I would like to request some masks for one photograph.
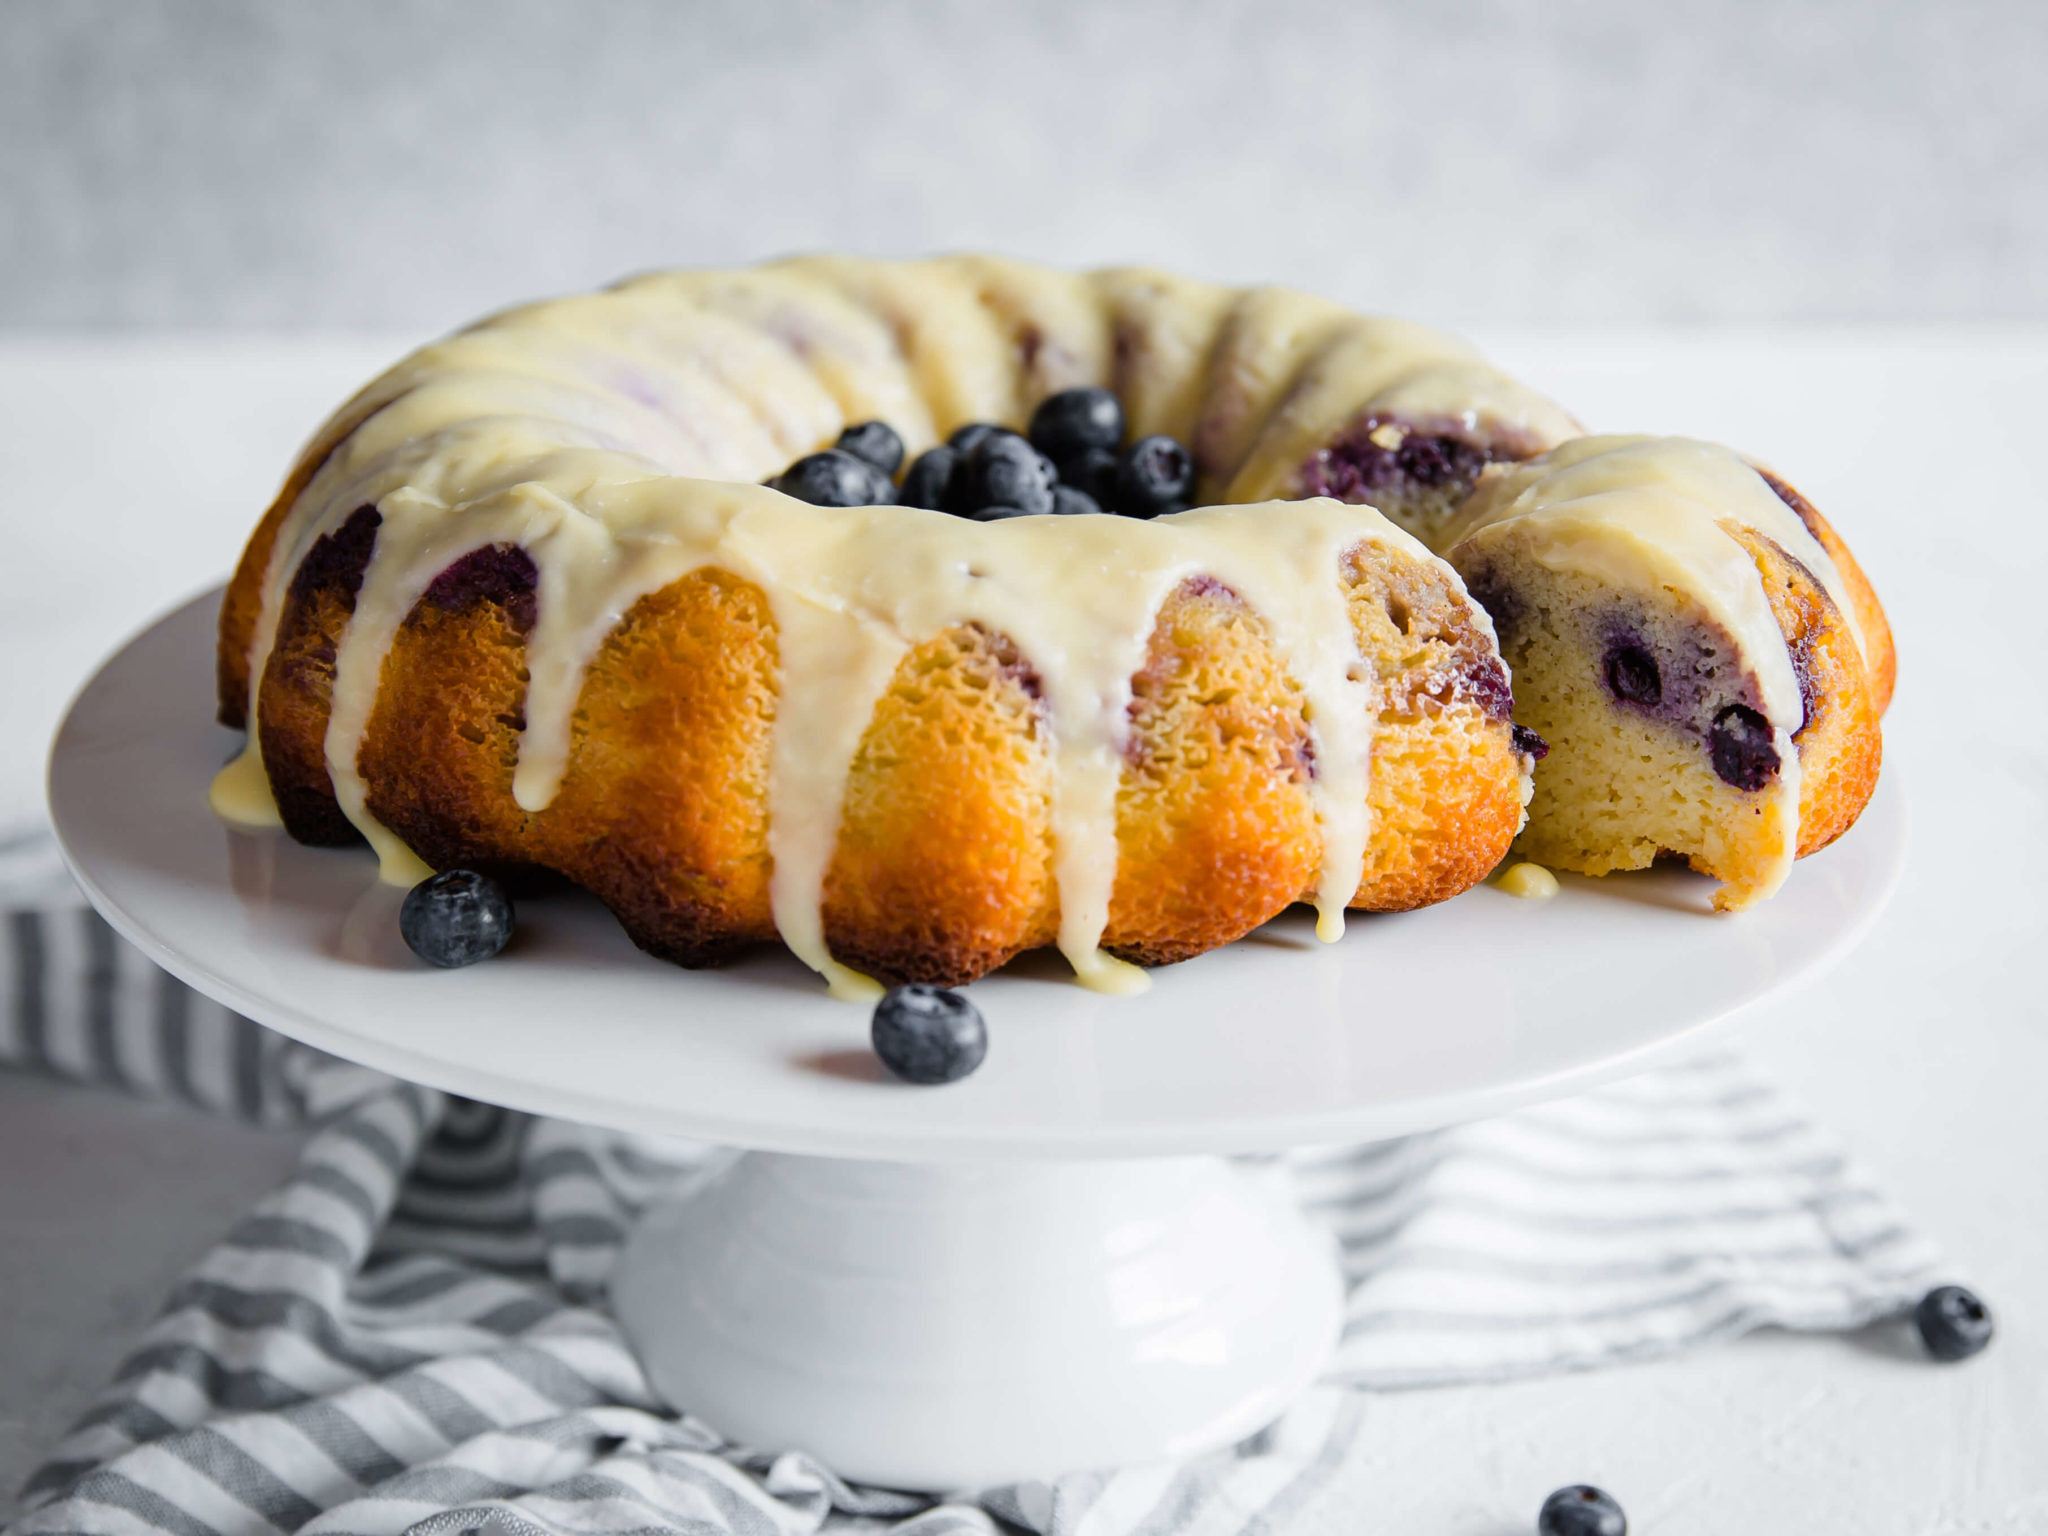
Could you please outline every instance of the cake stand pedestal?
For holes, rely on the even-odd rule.
[[[1188,1455],[1229,1444],[1269,1424],[1321,1368],[1337,1337],[1342,1293],[1331,1240],[1302,1216],[1279,1163],[1248,1167],[1201,1157],[1111,1162],[910,1164],[744,1153],[695,1192],[658,1207],[639,1224],[612,1285],[612,1304],[658,1390],[747,1444],[808,1448],[841,1473],[887,1486],[933,1489],[984,1486],[1071,1470]]]
[[[1426,912],[1358,921],[1340,944],[1317,945],[1308,916],[1290,912],[1239,943],[1161,972],[1143,997],[1106,998],[1078,989],[1055,960],[1034,956],[973,987],[993,1040],[980,1072],[939,1090],[887,1081],[866,1048],[867,1010],[835,1002],[788,955],[765,951],[721,972],[681,972],[635,952],[599,905],[575,894],[523,903],[517,940],[497,961],[458,972],[429,972],[398,940],[399,891],[379,885],[370,856],[225,829],[207,810],[206,787],[238,739],[212,725],[212,593],[162,619],[111,658],[75,701],[52,751],[51,808],[66,856],[95,907],[153,959],[206,994],[309,1045],[471,1098],[630,1132],[697,1138],[740,1149],[648,1212],[612,1283],[616,1312],[658,1389],[731,1436],[764,1448],[805,1450],[863,1482],[943,1491],[1190,1454],[1233,1442],[1275,1418],[1329,1356],[1342,1302],[1333,1249],[1292,1202],[1283,1164],[1231,1156],[1394,1136],[1499,1112],[1643,1069],[1822,969],[1852,945],[1881,909],[1905,859],[1905,815],[1892,773],[1851,835],[1798,867],[1775,900],[1739,917],[1709,915],[1709,883],[1675,871],[1564,884],[1552,902],[1520,902],[1486,886]]]

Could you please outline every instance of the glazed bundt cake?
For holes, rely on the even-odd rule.
[[[1446,899],[1482,879],[1517,840],[1530,857],[1594,873],[1674,852],[1726,881],[1730,905],[1767,893],[1789,859],[1841,831],[1870,792],[1890,662],[1881,613],[1839,541],[1789,487],[1705,446],[1597,439],[1451,338],[1275,289],[1235,290],[1132,269],[1078,275],[984,257],[898,263],[814,257],[735,272],[667,273],[501,315],[411,356],[348,403],[312,440],[248,546],[221,608],[219,715],[250,743],[215,785],[216,808],[320,845],[368,838],[390,879],[410,884],[434,867],[551,871],[597,894],[645,950],[693,966],[776,937],[847,995],[881,980],[962,983],[1031,948],[1056,944],[1087,983],[1113,989],[1242,934],[1303,899],[1334,938],[1346,909],[1392,912]],[[815,506],[765,484],[855,424],[883,423],[915,454],[974,422],[1022,428],[1041,401],[1083,385],[1114,390],[1131,435],[1185,443],[1200,507],[1167,516],[962,516],[906,505]],[[1670,558],[1568,559],[1561,549],[1670,539]],[[1737,594],[1732,558],[1671,509],[1683,501],[1746,561],[1754,592]]]

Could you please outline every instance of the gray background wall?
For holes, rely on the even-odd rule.
[[[1447,322],[2048,317],[2048,5],[2039,0],[1857,5],[1388,3],[688,4],[633,0],[302,3],[286,0],[0,0],[0,327],[440,327],[504,302],[653,265],[734,262],[803,247],[892,252],[979,246],[1080,263],[1140,257],[1228,278],[1268,277]]]

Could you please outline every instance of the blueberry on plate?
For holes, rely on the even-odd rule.
[[[773,487],[798,500],[823,507],[849,507],[882,504],[895,500],[893,488],[874,466],[850,453],[837,449],[827,449],[798,460],[772,482]]]
[[[1140,518],[1151,518],[1187,509],[1195,481],[1192,457],[1184,446],[1169,436],[1154,434],[1131,445],[1118,459],[1115,481],[1114,504],[1118,514]]]
[[[1032,444],[1058,464],[1069,457],[1088,448],[1114,451],[1122,441],[1125,428],[1124,414],[1118,399],[1110,390],[1098,387],[1082,387],[1060,391],[1040,401],[1029,422],[1028,436]]]
[[[904,445],[899,435],[885,422],[878,419],[851,425],[843,430],[835,445],[840,450],[851,454],[869,464],[886,476],[892,477],[901,465],[904,454]]]
[[[960,452],[951,446],[940,445],[927,450],[913,462],[903,481],[899,498],[902,505],[941,510],[946,507],[950,486],[961,460]]]
[[[1952,1362],[1971,1357],[1987,1347],[1995,1328],[1989,1308],[1968,1289],[1954,1285],[1943,1285],[1930,1290],[1915,1307],[1914,1322],[1928,1355],[1939,1361]]]
[[[1059,478],[1050,461],[1022,438],[1007,432],[987,434],[980,440],[954,475],[947,510],[978,517],[983,507],[1012,505],[1034,515],[1053,511],[1053,488]]]
[[[1095,499],[1085,491],[1063,483],[1055,486],[1053,492],[1053,513],[1061,515],[1099,514],[1102,509]]]
[[[400,911],[400,931],[406,943],[419,958],[436,967],[457,968],[496,956],[511,938],[515,917],[513,905],[499,881],[471,870],[451,869],[434,875],[412,887],[405,898]]]
[[[925,984],[912,984],[891,989],[874,1008],[870,1036],[877,1056],[896,1077],[913,1084],[934,1085],[957,1081],[979,1068],[987,1052],[987,1030],[979,1010],[959,992]]]
[[[1537,1521],[1538,1536],[1626,1536],[1627,1520],[1621,1507],[1607,1492],[1589,1485],[1573,1485],[1554,1491],[1544,1502]]]

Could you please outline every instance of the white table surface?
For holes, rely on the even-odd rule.
[[[2000,1336],[1987,1355],[1955,1369],[1927,1365],[1882,1329],[1857,1339],[1763,1335],[1667,1361],[1509,1386],[1387,1395],[1372,1402],[1365,1452],[1345,1474],[1362,1530],[1407,1529],[1498,1536],[1527,1529],[1542,1494],[1564,1481],[1596,1480],[1618,1493],[1639,1532],[1854,1531],[1860,1535],[2048,1530],[2048,1011],[2038,954],[2048,939],[2048,686],[2038,649],[2048,590],[2048,504],[2034,468],[2048,415],[2048,332],[1775,332],[1482,337],[1504,363],[1566,402],[1594,429],[1685,431],[1734,443],[1779,465],[1844,529],[1886,600],[1903,652],[1899,698],[1887,720],[1887,751],[1913,785],[1914,840],[1904,887],[1874,935],[1832,978],[1748,1027],[1748,1047],[1874,1170],[1998,1312]],[[66,697],[100,656],[140,622],[225,573],[301,436],[399,345],[390,338],[120,341],[0,339],[1,654],[0,827],[37,811],[43,746]],[[280,1139],[18,1079],[0,1081],[0,1474],[9,1491],[100,1381],[161,1290],[286,1163]]]

